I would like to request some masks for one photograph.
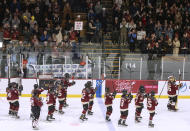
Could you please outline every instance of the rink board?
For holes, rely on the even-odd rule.
[[[84,84],[88,81],[92,81],[91,79],[87,80],[75,80],[76,84],[75,85],[68,88],[68,97],[71,98],[80,98],[81,96],[81,92],[84,87]],[[31,92],[33,88],[33,85],[36,84],[36,79],[23,79],[22,82],[24,89],[22,93],[22,97],[31,97]],[[190,81],[181,81],[182,84],[183,82],[183,86],[180,90],[179,94],[179,98],[186,99],[190,99]],[[160,98],[168,98],[167,93],[167,82],[163,81],[158,81],[157,90],[158,90],[156,95],[157,99],[159,96],[160,95]],[[93,80],[93,84],[94,88],[97,84],[102,87],[99,88],[99,90],[102,90],[95,95],[99,96],[104,97],[106,84],[107,83],[105,82],[109,80],[105,80],[101,83],[102,82],[98,83],[100,81],[98,80]],[[8,81],[8,79],[0,79],[0,97],[6,97],[6,89]],[[47,92],[48,91],[44,91],[41,96],[44,97],[46,96]],[[118,93],[116,97],[116,98],[120,98],[121,94],[122,93]],[[11,79],[11,81],[16,81],[16,79]],[[156,87],[154,83],[152,86],[152,87]],[[144,83],[144,81],[141,82]],[[163,91],[161,90],[163,89]],[[162,91],[162,93],[160,92]],[[39,84],[39,81],[38,82]],[[160,94],[161,93],[161,96]]]

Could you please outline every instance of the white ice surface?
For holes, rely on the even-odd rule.
[[[65,114],[61,115],[55,113],[56,120],[51,122],[47,122],[45,121],[47,114],[47,106],[44,99],[44,105],[42,109],[39,124],[40,131],[170,131],[168,130],[175,131],[190,131],[190,99],[180,99],[178,107],[180,111],[176,112],[169,112],[166,107],[167,103],[167,99],[160,99],[159,104],[157,108],[157,115],[154,116],[153,122],[156,126],[153,128],[148,128],[148,124],[149,116],[148,112],[145,107],[142,112],[143,119],[141,123],[134,123],[134,118],[135,112],[134,99],[129,108],[129,115],[126,122],[128,125],[128,127],[118,127],[117,123],[120,116],[119,105],[120,99],[115,99],[113,106],[113,112],[111,116],[112,122],[105,122],[105,107],[103,103],[105,99],[95,99],[93,108],[94,116],[87,116],[89,121],[81,122],[79,119],[82,110],[82,106],[79,98],[68,98],[69,108],[64,108]],[[20,98],[20,107],[19,114],[21,118],[19,119],[12,118],[8,115],[8,111],[9,105],[5,98],[0,98],[0,131],[32,131],[31,120],[29,119],[30,111],[30,103],[29,98]],[[58,107],[58,102],[57,105]]]

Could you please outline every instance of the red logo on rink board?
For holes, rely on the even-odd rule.
[[[153,90],[154,91],[157,93],[158,91],[158,81],[150,80],[130,80],[132,81],[128,80],[106,80],[106,87],[110,88],[111,93],[112,92],[117,91],[119,93],[121,93],[124,89],[128,91],[128,92],[137,93],[140,86],[143,85],[145,88],[147,93],[148,93]]]

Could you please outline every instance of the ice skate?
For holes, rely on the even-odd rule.
[[[88,120],[88,117],[87,119],[83,113],[80,117],[81,120],[83,121]]]
[[[88,115],[93,115],[93,112],[92,111],[88,111]]]
[[[64,103],[63,107],[65,107],[65,108],[69,106],[67,103]]]
[[[55,120],[55,117],[54,119],[53,114],[51,114],[50,117],[51,120]]]
[[[151,129],[152,128],[154,127],[154,123],[153,125],[152,121],[151,122],[150,120],[148,125]]]
[[[118,124],[118,125],[122,125],[121,124],[122,119],[119,119]]]
[[[125,126],[129,126],[125,123],[125,121],[124,119],[121,125]]]
[[[110,116],[106,116],[106,121],[110,121],[112,120],[108,117]]]
[[[59,114],[63,114],[65,113],[61,110],[59,110]]]
[[[32,126],[34,130],[39,130],[38,125],[38,121],[37,120],[33,120],[32,122]]]
[[[138,117],[135,117],[135,123],[139,123],[140,121]]]

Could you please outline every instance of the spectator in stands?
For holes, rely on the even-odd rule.
[[[95,30],[96,30],[96,27],[95,27],[93,19],[91,19],[88,24],[88,41],[91,45],[91,42],[93,42]]]
[[[15,13],[11,22],[12,27],[13,25],[17,27],[21,26],[20,25],[20,21],[17,15]]]
[[[13,27],[11,31],[11,40],[13,43],[13,44],[18,42],[19,38],[19,35],[20,33],[17,26],[15,25],[13,25]]]
[[[20,12],[21,9],[20,2],[16,0],[13,0],[10,6],[11,13],[14,13],[16,10],[17,8]]]
[[[134,52],[133,53],[135,52],[135,47],[136,43],[137,35],[135,31],[135,29],[132,29],[129,33],[128,35],[129,45],[130,52]]]
[[[67,21],[72,18],[72,11],[69,3],[66,3],[64,7],[63,14],[64,12],[63,19],[65,19]]]
[[[115,17],[113,25],[112,36],[112,43],[115,44],[119,44],[119,34],[120,28],[120,24],[118,20],[118,17]]]
[[[34,29],[35,24],[37,24],[37,21],[36,21],[34,16],[32,16],[31,15],[29,24],[31,33]]]
[[[102,26],[98,18],[97,18],[94,25],[95,25],[96,28],[94,36],[95,40],[95,42],[97,42],[101,43],[101,36],[102,38],[101,32],[101,28]]]
[[[41,42],[48,41],[49,37],[50,37],[49,34],[48,35],[46,30],[44,30],[42,36],[41,34],[40,40]]]
[[[28,30],[27,26],[25,26],[23,32],[22,32],[24,39],[24,41],[28,43],[30,41],[31,37],[31,33],[29,29]]]
[[[187,55],[187,51],[189,46],[189,41],[187,37],[187,32],[184,32],[183,37],[181,41],[180,50],[181,48],[181,53],[185,55],[186,53]]]
[[[121,23],[120,24],[120,39],[121,45],[125,45],[127,40],[127,23],[125,19],[126,18],[123,18]]]
[[[173,41],[173,56],[178,56],[179,53],[180,43],[178,36],[176,35]]]
[[[39,45],[39,41],[37,37],[37,35],[33,35],[31,42],[32,47],[38,47]]]
[[[65,28],[65,33],[67,34],[71,29],[74,25],[73,24],[70,18],[67,22],[66,20],[65,26],[64,30]]]
[[[100,19],[101,21],[102,15],[102,6],[100,2],[101,1],[98,1],[95,6],[96,19]]]

